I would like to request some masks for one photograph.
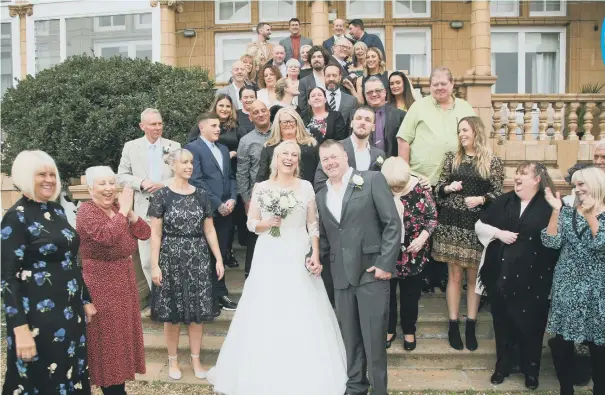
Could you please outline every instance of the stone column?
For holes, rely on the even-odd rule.
[[[19,53],[20,51],[21,71],[21,80],[27,76],[27,45],[26,22],[27,16],[33,16],[33,4],[17,4],[15,5],[9,5],[9,13],[10,17],[14,17],[19,16],[20,44]]]
[[[314,45],[321,45],[326,38],[330,36],[329,19],[328,1],[324,0],[313,0],[311,7],[311,37],[313,41]]]
[[[159,5],[161,17],[160,34],[160,62],[173,66],[177,66],[177,51],[176,28],[176,13],[182,12],[183,8],[183,0],[156,0],[151,2],[152,7],[155,7]]]

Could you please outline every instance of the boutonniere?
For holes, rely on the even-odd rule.
[[[44,217],[47,221],[51,221],[51,214],[49,212],[45,212],[43,216],[44,216]]]
[[[351,181],[355,188],[361,189],[364,182],[363,178],[358,174],[356,174],[352,176]]]
[[[378,156],[376,159],[376,163],[380,166],[382,166],[384,162],[384,158],[382,156]]]
[[[170,153],[171,151],[171,145],[169,144],[168,146],[164,146],[163,149],[163,154],[166,155]]]

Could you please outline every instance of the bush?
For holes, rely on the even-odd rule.
[[[164,137],[185,143],[187,134],[199,114],[209,108],[214,97],[213,83],[205,70],[173,67],[145,60],[116,57],[105,59],[84,55],[72,57],[54,67],[40,72],[34,77],[29,76],[18,84],[17,88],[7,90],[2,102],[1,124],[5,139],[3,150],[2,171],[8,174],[16,154],[27,149],[39,149],[45,151],[55,159],[63,180],[82,175],[87,167],[97,165],[109,165],[116,171],[124,143],[144,135],[139,126],[141,112],[148,107],[156,108],[162,113],[164,124]]]

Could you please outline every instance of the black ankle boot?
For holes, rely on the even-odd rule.
[[[459,320],[450,320],[449,323],[448,337],[450,346],[457,350],[463,350],[464,347],[459,330]]]
[[[466,318],[465,335],[466,348],[471,351],[475,351],[478,347],[478,343],[476,337],[475,331],[476,327],[476,320]]]

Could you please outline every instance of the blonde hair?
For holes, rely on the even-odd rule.
[[[487,143],[484,124],[480,118],[476,116],[469,116],[461,119],[458,124],[458,129],[462,122],[467,122],[471,128],[474,134],[474,138],[473,147],[475,151],[475,155],[473,158],[473,165],[481,177],[485,179],[489,178],[491,172],[490,169],[493,155]],[[453,162],[453,170],[457,170],[459,167],[466,153],[464,148],[459,141],[458,144],[458,149]]]
[[[301,60],[302,58],[302,53],[305,48],[308,48],[309,52],[312,47],[312,45],[307,45],[309,44],[301,46],[300,50],[301,56]],[[307,64],[310,63],[310,60],[307,52],[307,60],[302,62],[301,68],[305,65],[305,61]]]
[[[37,171],[46,167],[52,168],[56,176],[56,183],[54,192],[49,200],[56,200],[61,192],[61,184],[59,172],[55,162],[50,155],[43,151],[39,150],[26,150],[19,153],[14,160],[11,170],[11,177],[14,185],[25,195],[33,199],[35,198],[35,175]]]
[[[593,167],[589,167],[577,171],[573,173],[572,179],[572,183],[583,182],[588,187],[590,194],[594,200],[602,205],[605,204],[605,173],[601,170],[597,168]]]
[[[307,131],[301,118],[295,110],[288,108],[281,108],[276,114],[271,129],[271,133],[264,146],[275,146],[282,142],[280,122],[279,122],[282,114],[287,114],[294,118],[296,122],[296,142],[301,145],[316,146],[317,142]]]
[[[301,151],[299,145],[293,141],[286,140],[278,144],[275,148],[272,158],[270,166],[270,179],[275,180],[278,175],[277,163],[278,165],[278,156],[282,154],[288,146],[296,147],[294,149],[298,154],[299,158],[299,162],[296,167],[294,171],[294,177],[298,178],[300,174],[300,159]]]
[[[288,81],[289,78],[285,77],[280,79],[276,82],[275,89],[275,94],[277,99],[281,101],[284,97],[286,92]]]
[[[370,71],[368,66],[367,63],[367,55],[370,51],[374,52],[378,55],[379,61],[378,72],[371,75],[383,74],[386,70],[386,63],[384,59],[384,55],[380,49],[375,47],[369,47],[366,54],[366,65],[364,71],[364,75],[366,76],[370,75]]]
[[[401,157],[391,157],[385,160],[381,168],[381,172],[384,176],[390,188],[404,189],[410,181],[411,175],[411,170],[409,164]]]
[[[165,163],[172,167],[177,161],[184,158],[187,159],[193,159],[193,155],[192,154],[189,150],[182,148],[175,150],[166,155]]]
[[[247,80],[250,81],[256,81],[258,65],[254,57],[248,54],[245,54],[240,57],[240,61],[252,64],[252,68],[250,72],[247,76]]]
[[[108,166],[95,166],[91,167],[85,170],[86,183],[89,188],[91,188],[94,186],[94,182],[98,180],[97,179],[105,177],[113,177],[117,182],[117,177],[113,170]]]
[[[352,63],[354,67],[358,67],[359,66],[358,61],[359,63],[359,59],[357,58],[356,51],[357,48],[362,48],[365,52],[367,57],[368,46],[364,43],[365,42],[359,41],[353,45],[352,56]]]

